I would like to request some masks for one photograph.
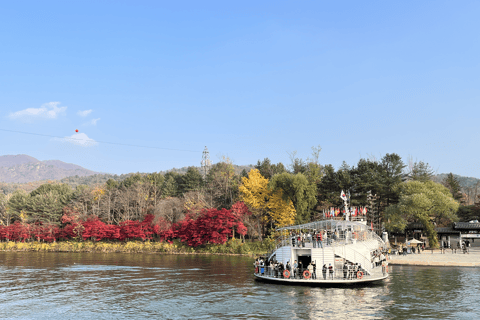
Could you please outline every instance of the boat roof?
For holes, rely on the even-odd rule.
[[[310,229],[315,229],[319,230],[328,229],[339,229],[337,230],[353,229],[357,231],[368,231],[368,228],[366,224],[361,222],[353,221],[340,220],[336,220],[330,219],[332,220],[324,220],[318,221],[297,225],[289,226],[276,229],[279,230],[287,230]]]

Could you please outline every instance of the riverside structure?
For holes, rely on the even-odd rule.
[[[319,285],[349,285],[380,281],[388,277],[388,267],[386,259],[382,253],[386,248],[385,242],[375,233],[367,228],[366,222],[360,221],[339,220],[331,219],[276,229],[281,235],[277,240],[276,250],[266,256],[264,261],[258,258],[255,262],[255,270],[254,274],[257,280],[281,283]]]

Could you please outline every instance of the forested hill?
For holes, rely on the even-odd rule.
[[[472,177],[466,177],[454,174],[452,175],[457,179],[459,183],[462,188],[473,188],[478,187],[480,190],[480,179]],[[445,180],[448,174],[446,173],[441,173],[443,174],[438,174],[434,176],[434,181],[439,182],[441,182]]]
[[[74,188],[79,185],[86,185],[90,186],[97,185],[101,185],[105,183],[110,179],[120,182],[135,174],[145,175],[149,173],[142,173],[139,172],[135,173],[131,173],[118,175],[110,174],[98,174],[87,176],[82,177],[78,176],[73,176],[64,178],[60,180],[60,183],[66,183]],[[255,166],[251,165],[246,166],[232,165],[234,169],[235,174],[240,175],[244,169],[248,173]],[[178,173],[183,175],[187,172],[189,167],[183,167],[181,168],[173,168],[169,170],[163,171],[159,171],[159,173],[164,174],[168,172],[173,172]],[[194,167],[200,171],[201,171],[201,167]]]
[[[66,177],[73,176],[83,177],[93,175],[97,173],[74,164],[67,163],[57,160],[52,160],[42,161],[27,155],[7,155],[3,156],[0,156],[0,182],[13,183],[27,183],[42,180],[59,180]]]
[[[27,155],[10,155],[6,156],[0,156],[0,193],[9,194],[18,189],[22,189],[30,193],[44,183],[55,181],[55,182],[68,184],[74,189],[80,185],[95,186],[104,184],[110,179],[120,182],[135,174],[145,175],[148,173],[143,173],[137,172],[118,175],[105,173],[98,173],[85,169],[78,165],[67,163],[57,160],[51,160],[41,161]],[[232,165],[236,174],[240,175],[244,169],[248,173],[254,166],[250,165],[244,166]],[[182,167],[158,172],[165,175],[168,172],[175,172],[181,174],[185,174],[189,167]],[[195,167],[200,171],[201,167]]]
[[[254,165],[238,165],[232,164],[235,174],[240,175],[244,169],[247,173],[254,168]],[[184,167],[177,169],[178,168],[169,169],[171,170],[162,171],[158,172],[164,174],[168,172],[175,172],[181,174],[185,174],[188,170],[189,167]],[[200,171],[201,171],[201,167],[195,167]]]
[[[453,177],[457,180],[460,187],[461,192],[466,195],[465,202],[470,205],[478,201],[478,197],[480,194],[480,179],[472,177],[466,177],[454,174],[453,173]],[[433,176],[433,181],[441,183],[447,178],[448,174],[444,173]]]

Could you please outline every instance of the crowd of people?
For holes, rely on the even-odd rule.
[[[302,261],[295,260],[292,265],[289,260],[285,265],[281,262],[273,260],[266,262],[261,258],[257,258],[254,263],[255,273],[263,276],[286,279],[317,279],[317,269],[315,261],[311,261],[307,266],[303,266]],[[365,271],[359,263],[353,263],[346,260],[343,266],[343,280],[361,279],[365,275]],[[333,267],[331,263],[322,265],[321,273],[323,280],[333,280],[335,277],[334,267]],[[372,263],[375,263],[375,266],[382,266],[382,271],[385,275],[388,263],[385,256],[382,251],[378,256],[376,254],[372,256]],[[379,258],[378,265],[376,260],[373,257]]]
[[[380,266],[383,262],[387,260],[387,252],[383,250],[378,249],[371,252],[371,257],[372,267],[376,267]]]
[[[307,266],[303,265],[301,261],[295,260],[292,265],[289,260],[285,265],[281,262],[275,260],[271,260],[268,262],[264,262],[262,258],[257,258],[254,263],[255,268],[255,272],[258,274],[276,278],[305,279],[316,279],[316,266],[315,261],[310,262]]]
[[[357,263],[348,262],[346,261],[343,266],[343,279],[346,280],[357,279],[362,278],[365,273],[364,269],[361,266],[361,264]]]
[[[305,247],[307,243],[311,243],[313,248],[323,248],[324,245],[330,245],[334,242],[340,240],[353,241],[357,240],[361,240],[365,238],[365,232],[352,232],[348,230],[337,230],[333,229],[331,230],[322,230],[290,231],[288,238],[289,244],[295,247]]]
[[[457,249],[459,252],[463,252],[465,254],[469,254],[470,241],[468,240],[464,240],[460,241],[457,241],[457,248],[451,247],[452,253],[457,253]],[[442,253],[445,253],[445,249],[442,249]]]
[[[440,241],[440,252],[444,255],[447,249],[451,249],[451,253],[457,253],[457,251],[465,253],[463,254],[468,254],[469,252],[470,243],[469,240],[460,240],[462,241],[457,241],[456,245],[451,245],[450,242],[444,241]],[[406,255],[409,253],[415,254],[419,254],[425,250],[425,244],[419,244],[416,246],[411,246],[410,248],[406,246],[400,246],[399,251],[398,249],[398,254]]]

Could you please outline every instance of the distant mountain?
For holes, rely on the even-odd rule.
[[[10,155],[0,156],[0,167],[10,167],[22,164],[40,162],[37,159],[27,155]]]
[[[65,183],[74,188],[82,184],[91,186],[104,184],[107,180],[112,179],[119,182],[135,174],[147,174],[138,172],[118,175],[94,172],[77,165],[56,160],[49,160],[41,161],[33,157],[26,155],[6,155],[0,157],[0,192],[7,194],[19,189],[23,189],[29,192],[35,189],[42,184],[54,180],[59,183]],[[232,165],[236,174],[240,174],[244,169],[247,173],[255,166],[251,165],[244,166]],[[181,174],[187,173],[188,167],[181,167],[159,172],[163,174],[172,171]],[[200,171],[201,167],[195,167]]]
[[[460,185],[463,189],[474,188],[478,186],[480,186],[480,179],[472,177],[468,177],[462,176],[456,174],[452,174],[458,181]],[[446,173],[440,173],[442,174],[438,174],[434,175],[433,180],[440,183],[445,180],[448,174]]]
[[[454,174],[452,175],[456,178],[459,183],[461,191],[464,195],[463,202],[467,205],[472,205],[480,200],[480,179],[472,177],[467,177]],[[433,181],[441,183],[445,180],[448,174],[447,173],[437,174],[437,175],[433,176]]]
[[[25,183],[42,180],[59,180],[66,177],[73,176],[78,176],[83,177],[93,175],[98,173],[74,164],[67,163],[57,160],[52,160],[42,161],[27,155],[6,155],[4,156],[0,156],[0,182],[17,183]]]

